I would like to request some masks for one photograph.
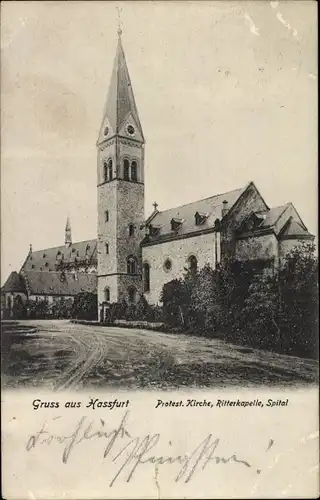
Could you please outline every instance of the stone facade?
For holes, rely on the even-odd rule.
[[[172,280],[182,278],[186,270],[189,266],[189,260],[192,255],[197,259],[197,267],[201,268],[208,264],[214,269],[216,265],[216,251],[215,253],[216,240],[219,239],[219,233],[213,232],[203,235],[166,242],[149,246],[143,247],[143,263],[147,263],[150,267],[150,291],[145,292],[145,296],[149,303],[155,304],[159,303],[161,292],[164,284]],[[172,265],[171,269],[166,269],[165,263],[169,259]]]
[[[256,236],[252,236],[245,239],[240,239],[236,241],[235,256],[235,260],[242,261],[274,261],[274,265],[278,267],[279,259],[279,243],[274,232],[269,234]]]
[[[252,212],[260,211],[268,209],[268,207],[253,183],[249,183],[248,187],[240,196],[233,207],[228,207],[228,211],[225,215],[222,225],[221,234],[221,248],[223,261],[234,257],[236,245],[236,231],[241,225],[248,215]]]

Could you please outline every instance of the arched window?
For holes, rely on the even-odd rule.
[[[107,209],[105,212],[105,222],[108,222],[109,220],[109,212]]]
[[[111,181],[113,177],[113,173],[112,168],[113,164],[112,163],[112,159],[109,159],[108,164],[108,177],[109,181]]]
[[[150,267],[148,263],[145,263],[143,267],[143,271],[144,287],[144,292],[149,292],[150,290]]]
[[[133,182],[137,182],[137,163],[136,161],[132,161],[131,164],[131,179]]]
[[[7,307],[11,312],[12,306],[12,299],[10,295],[8,295],[7,298]]]
[[[130,166],[129,161],[128,159],[124,159],[123,165],[124,167],[124,180],[129,180],[129,168]]]
[[[197,259],[194,255],[190,255],[188,259],[189,270],[192,272],[197,272]]]
[[[110,300],[110,291],[109,287],[105,287],[104,292],[104,294],[105,302],[109,302]]]
[[[133,287],[129,287],[128,290],[128,300],[130,304],[132,304],[136,303],[136,289]]]
[[[130,237],[134,236],[135,232],[135,228],[133,224],[130,224],[129,227],[129,235]]]
[[[129,256],[127,259],[127,273],[130,274],[136,274],[136,260],[133,256]]]
[[[109,254],[109,244],[107,243],[105,243],[105,253],[108,254]]]
[[[108,166],[106,161],[104,161],[103,166],[104,178],[104,182],[107,182],[108,180]]]

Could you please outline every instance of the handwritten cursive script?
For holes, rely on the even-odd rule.
[[[129,411],[126,411],[117,426],[111,430],[107,428],[106,422],[102,419],[95,421],[84,416],[78,421],[73,431],[67,435],[62,435],[51,433],[46,420],[39,431],[29,437],[26,444],[26,450],[30,452],[40,445],[50,445],[57,443],[63,445],[62,458],[62,463],[67,464],[76,447],[89,440],[96,439],[102,439],[107,442],[103,452],[103,458],[119,466],[109,485],[111,488],[116,481],[122,477],[129,483],[132,479],[137,469],[148,464],[156,466],[171,466],[174,470],[173,478],[175,482],[182,481],[187,484],[194,476],[197,471],[202,471],[210,464],[227,464],[232,462],[248,468],[252,467],[248,461],[237,457],[235,453],[230,456],[225,457],[217,453],[217,449],[221,447],[220,438],[209,434],[189,452],[176,455],[157,455],[157,447],[164,444],[161,440],[161,435],[158,433],[135,437],[128,430]],[[62,417],[56,417],[52,420],[60,419]],[[170,440],[169,446],[173,445]]]

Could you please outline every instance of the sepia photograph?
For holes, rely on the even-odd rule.
[[[305,8],[305,2],[290,2],[284,6],[296,18],[302,11],[307,15],[299,20],[303,34],[282,22],[274,2],[248,3],[259,19],[267,14],[273,33],[260,34],[244,3],[215,2],[204,4],[200,21],[204,28],[187,30],[192,18],[192,3],[173,7],[173,12],[186,18],[180,42],[174,39],[174,22],[160,26],[156,37],[142,16],[135,28],[129,19],[132,10],[162,14],[170,7],[160,3],[155,6],[96,4],[92,10],[87,3],[61,5],[42,2],[24,9],[33,13],[31,19],[19,19],[20,28],[15,37],[9,38],[20,12],[17,4],[3,6],[3,170],[2,317],[4,386],[8,387],[46,386],[54,389],[82,387],[170,388],[268,384],[287,385],[316,382],[318,266],[315,250],[316,216],[316,136],[315,132],[316,48],[314,9]],[[67,18],[58,30],[49,16],[40,22],[50,8],[76,17],[71,28]],[[228,16],[239,19],[242,46],[235,48],[238,31],[225,28]],[[90,13],[102,12],[92,33],[83,14],[89,8]],[[83,22],[86,36],[76,41],[72,34]]]
[[[317,105],[317,24],[316,3],[312,1],[262,1],[120,2],[8,2],[2,2],[1,57],[1,361],[3,396],[18,405],[29,398],[30,424],[33,414],[53,415],[59,397],[85,393],[88,411],[103,408],[125,410],[142,391],[152,397],[157,414],[180,407],[218,407],[221,415],[227,406],[277,407],[279,413],[291,405],[286,390],[304,395],[318,388],[318,322]],[[201,498],[195,491],[160,493],[157,476],[155,498]],[[122,498],[149,498],[149,490],[138,489]],[[44,498],[60,498],[45,487],[36,493]],[[171,397],[171,392],[196,391],[199,396]],[[65,498],[80,498],[78,490],[65,488]],[[98,489],[90,498],[113,498]],[[274,444],[272,435],[264,440],[267,452]],[[241,397],[241,391],[253,391],[252,401]],[[235,405],[223,391],[236,391]],[[222,391],[211,403],[210,391]],[[27,451],[36,446],[30,438]],[[18,498],[19,488],[9,498]],[[210,489],[202,494],[209,499]]]

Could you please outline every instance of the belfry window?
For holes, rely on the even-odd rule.
[[[130,237],[134,236],[135,232],[135,228],[133,224],[130,224],[129,227],[129,235]]]
[[[136,274],[137,269],[136,260],[133,256],[129,256],[127,259],[127,273],[130,274]]]
[[[109,302],[110,300],[110,289],[109,287],[105,287],[104,292],[104,294],[105,302]]]
[[[105,243],[105,253],[108,254],[109,254],[109,244],[107,243]]]
[[[109,159],[108,162],[108,180],[111,181],[113,177],[113,173],[112,168],[113,164],[112,163],[112,159]]]
[[[132,161],[131,166],[131,179],[133,182],[137,182],[137,163],[136,161]]]
[[[149,292],[150,290],[150,267],[148,263],[145,263],[143,267],[144,292]]]
[[[108,222],[109,220],[109,212],[107,209],[105,212],[105,222]]]
[[[124,166],[124,170],[123,177],[124,175],[124,180],[129,180],[129,168],[130,166],[129,161],[128,159],[124,159],[123,166]]]
[[[103,166],[104,178],[104,182],[107,182],[108,180],[108,166],[106,161],[104,161]]]

